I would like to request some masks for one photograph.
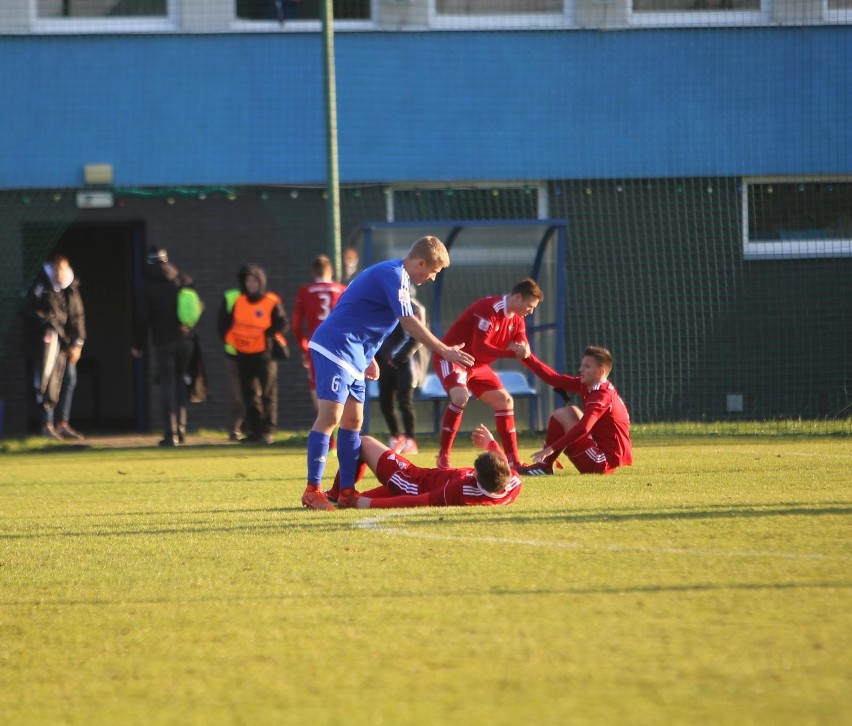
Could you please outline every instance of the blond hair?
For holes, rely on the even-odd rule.
[[[436,237],[427,235],[414,242],[407,256],[410,259],[423,259],[429,266],[439,262],[442,268],[446,268],[450,266],[450,260],[448,252],[442,241]]]

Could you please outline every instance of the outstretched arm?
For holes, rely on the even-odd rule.
[[[478,448],[499,453],[505,456],[503,450],[490,431],[484,424],[480,424],[472,433],[472,443]]]
[[[528,357],[524,358],[521,362],[538,377],[549,385],[554,387],[568,390],[577,393],[581,392],[581,385],[578,377],[565,374],[559,374],[538,358],[534,354],[530,353]]]
[[[435,336],[431,332],[415,315],[399,317],[400,324],[409,335],[414,338],[449,362],[456,363],[469,367],[475,362],[472,356],[462,350],[463,345],[453,346],[448,346]]]
[[[387,497],[371,498],[364,496],[358,497],[356,508],[362,509],[367,508],[406,508],[426,506],[430,506],[429,498],[431,493],[427,492],[419,495],[404,495]]]

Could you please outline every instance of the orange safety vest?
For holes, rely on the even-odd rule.
[[[251,302],[245,294],[239,296],[234,304],[233,311],[233,323],[225,337],[225,342],[233,346],[239,353],[248,354],[254,354],[263,352],[267,350],[266,332],[272,326],[272,311],[280,302],[280,298],[273,293],[266,293],[258,302]]]

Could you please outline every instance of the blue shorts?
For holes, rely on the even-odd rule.
[[[318,399],[334,401],[343,404],[351,396],[363,404],[365,400],[365,381],[357,379],[347,370],[315,351],[311,350],[311,356],[314,368],[316,393]]]

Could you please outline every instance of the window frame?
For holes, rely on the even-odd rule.
[[[396,193],[423,191],[442,191],[451,190],[455,191],[474,190],[484,191],[509,189],[511,190],[529,188],[536,191],[536,201],[537,219],[550,219],[549,187],[547,181],[531,181],[527,182],[507,181],[488,182],[484,181],[469,181],[436,182],[432,181],[417,184],[405,182],[389,184],[386,188],[386,222],[395,223]]]
[[[764,26],[773,24],[771,18],[771,0],[760,0],[760,10],[748,10],[690,11],[682,10],[663,12],[638,12],[633,10],[633,0],[624,0],[627,4],[627,26],[632,27],[715,27]]]
[[[827,24],[852,24],[852,8],[832,9],[829,6],[829,0],[821,0],[822,16],[823,22]]]
[[[180,28],[180,0],[166,0],[167,11],[165,16],[159,17],[134,16],[116,17],[102,17],[42,18],[38,16],[38,0],[30,0],[29,6],[30,14],[30,26],[33,32],[39,34],[75,34],[140,33],[173,32]]]
[[[810,239],[797,239],[750,242],[749,237],[749,187],[753,185],[809,183],[827,183],[836,182],[852,184],[852,176],[832,175],[826,176],[780,176],[746,177],[742,179],[741,188],[742,234],[743,259],[752,261],[767,260],[783,260],[852,257],[852,235],[847,239],[816,240]]]
[[[277,20],[263,19],[257,20],[237,17],[236,2],[232,0],[232,19],[229,27],[232,32],[249,33],[296,32],[319,32],[323,29],[321,17],[315,20],[285,20],[283,23]],[[357,20],[347,19],[334,19],[334,31],[371,31],[376,29],[379,4],[378,0],[370,0],[370,18]]]
[[[443,31],[498,30],[514,30],[573,27],[576,15],[576,0],[562,0],[562,13],[507,13],[483,15],[440,14],[437,9],[437,0],[428,0],[428,28]]]

